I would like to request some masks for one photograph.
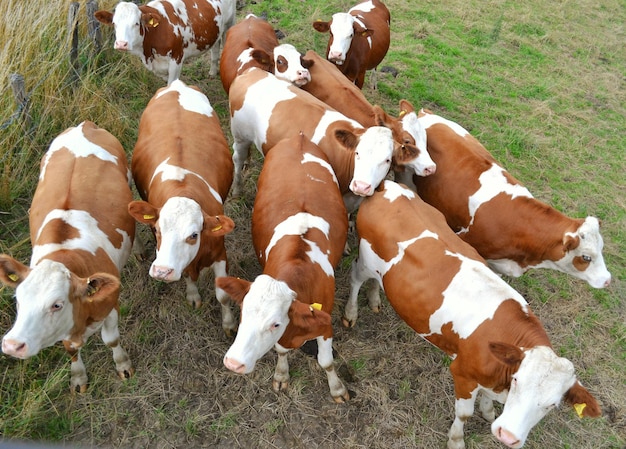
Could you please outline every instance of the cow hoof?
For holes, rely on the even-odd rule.
[[[346,392],[342,395],[334,397],[333,398],[334,402],[339,404],[340,403],[344,403],[350,400],[350,395],[348,391],[346,389]]]
[[[274,391],[278,393],[278,392],[287,390],[289,385],[288,381],[282,381],[273,380],[272,386],[273,386]]]
[[[233,328],[223,328],[224,332],[227,337],[228,338],[233,340],[236,335],[237,331],[237,327]]]
[[[343,326],[347,328],[351,328],[355,326],[356,320],[352,321],[348,320],[346,317],[342,317],[342,322]]]
[[[379,313],[380,311],[380,306],[373,306],[372,308],[371,306],[371,311],[375,313]]]
[[[88,385],[86,384],[82,384],[84,385],[76,385],[72,386],[70,391],[71,391],[72,394],[83,394],[87,391]]]

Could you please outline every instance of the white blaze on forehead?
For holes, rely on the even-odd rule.
[[[332,265],[329,260],[329,253],[323,253],[316,243],[302,237],[309,229],[317,229],[321,231],[328,240],[330,225],[326,220],[320,217],[304,212],[300,212],[289,217],[275,227],[271,240],[265,250],[265,259],[268,260],[271,251],[281,238],[288,236],[301,236],[302,240],[308,244],[311,249],[306,253],[313,263],[317,263],[328,276],[334,276],[334,270]]]
[[[464,228],[458,232],[459,234],[468,232],[471,225],[473,224],[476,212],[482,205],[488,202],[498,195],[502,193],[509,195],[513,198],[522,197],[533,198],[532,194],[523,186],[519,184],[511,184],[505,176],[505,170],[501,167],[494,163],[489,169],[479,175],[480,188],[469,197],[468,201],[468,205],[470,220],[468,227]]]
[[[34,245],[32,254],[30,266],[33,267],[45,256],[55,251],[63,249],[78,249],[86,251],[94,255],[98,249],[102,248],[115,264],[120,271],[129,255],[132,244],[130,237],[125,230],[115,229],[123,237],[123,242],[119,249],[114,246],[107,235],[98,226],[98,221],[90,215],[87,211],[77,210],[68,210],[54,209],[48,213],[43,221],[41,226],[37,232],[36,240],[38,239],[46,225],[52,220],[59,219],[65,222],[77,230],[79,234],[76,238],[72,238],[61,242],[49,243],[42,245]]]
[[[169,164],[169,157],[157,167],[154,172],[149,185],[152,185],[153,181],[160,175],[161,182],[170,181],[175,181],[182,182],[186,176],[194,176],[201,180],[207,187],[214,199],[223,205],[223,200],[217,191],[200,175],[184,168]]]
[[[168,199],[161,209],[159,214],[158,223],[161,234],[161,240],[153,266],[173,268],[177,275],[175,280],[179,278],[183,271],[196,256],[201,243],[200,235],[202,231],[204,221],[202,210],[197,202],[189,198],[181,197],[174,197]],[[192,245],[187,242],[187,238],[195,233],[197,234],[197,241]]]
[[[296,298],[296,294],[285,282],[276,280],[266,275],[260,275],[255,279],[243,301],[240,322],[235,340],[227,352],[224,358],[231,358],[246,366],[245,374],[253,371],[256,362],[275,345],[282,336],[289,322],[288,311],[292,303]]]
[[[329,53],[337,52],[341,54],[342,58],[345,58],[351,44],[353,35],[353,25],[355,21],[354,17],[348,13],[341,12],[333,14],[330,29],[333,37],[333,41],[329,49]]]
[[[523,445],[532,427],[536,424],[553,408],[559,405],[566,391],[573,386],[576,381],[574,366],[569,360],[557,356],[552,349],[544,346],[539,346],[525,351],[525,355],[518,370],[514,375],[502,413],[492,424],[492,431],[496,436],[499,428],[507,431],[520,441],[519,448]]]
[[[175,80],[170,85],[159,92],[156,96],[156,99],[170,92],[178,92],[178,102],[183,109],[205,115],[208,117],[213,117],[213,109],[207,97],[202,93],[189,87],[183,82],[179,80]]]
[[[42,349],[53,345],[60,340],[68,339],[73,325],[73,307],[69,300],[70,278],[70,272],[64,265],[44,258],[41,263],[34,267],[24,281],[17,286],[15,294],[18,306],[16,320],[11,330],[3,337],[26,343],[27,351],[23,358],[31,357]],[[52,306],[58,303],[63,307],[59,310],[51,313]]]
[[[385,178],[390,168],[394,145],[392,138],[392,132],[389,128],[377,126],[374,126],[367,129],[361,136],[356,148],[356,153],[359,155],[355,157],[353,180],[369,182],[373,188],[377,187]]]
[[[460,269],[443,292],[443,301],[441,307],[431,315],[429,323],[430,334],[423,335],[441,334],[443,326],[452,322],[452,330],[462,338],[467,338],[485,321],[493,318],[494,314],[503,301],[510,299],[517,301],[525,312],[527,311],[527,304],[523,297],[496,274],[481,262],[446,250],[445,255],[458,258],[461,262]]]
[[[310,163],[316,163],[328,170],[335,184],[338,186],[339,184],[334,171],[331,165],[327,161],[320,158],[309,153],[305,153],[301,162],[301,164]]]
[[[114,164],[118,164],[118,158],[102,147],[94,143],[87,139],[83,132],[84,121],[76,127],[60,135],[54,139],[45,155],[44,160],[39,178],[40,181],[44,179],[47,167],[50,160],[54,153],[62,149],[66,149],[72,153],[76,158],[83,157],[94,156],[104,161],[110,162]]]

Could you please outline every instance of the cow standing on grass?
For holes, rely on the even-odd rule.
[[[299,87],[303,86],[311,80],[309,69],[310,61],[306,60],[292,44],[280,44],[273,28],[267,21],[257,17],[250,13],[247,17],[229,29],[225,36],[225,42],[220,61],[220,76],[224,90],[228,94],[231,84],[235,77],[251,67],[257,67],[267,71]]]
[[[126,351],[121,347],[118,327],[119,311],[120,272],[130,254],[136,225],[127,211],[127,206],[132,197],[129,185],[130,177],[125,153],[117,138],[87,121],[60,134],[51,144],[41,163],[39,182],[31,204],[29,216],[32,251],[30,266],[26,266],[7,255],[0,255],[0,282],[16,289],[17,315],[15,323],[2,339],[2,351],[6,354],[23,359],[34,356],[42,349],[61,341],[71,357],[71,385],[73,391],[83,392],[87,390],[88,378],[79,352],[89,337],[100,329],[104,343],[112,349],[117,372],[122,379],[131,377],[134,371]]]
[[[96,19],[106,25],[113,25],[115,29],[115,38],[114,49],[127,52],[140,57],[145,66],[170,84],[180,77],[183,62],[189,58],[210,50],[211,58],[210,76],[215,76],[218,72],[220,53],[224,34],[235,22],[236,0],[155,0],[139,6],[130,2],[119,2],[113,12],[102,10],[95,12]]]
[[[374,311],[380,307],[379,285],[384,289],[387,299],[401,318],[421,336],[447,353],[453,360],[450,367],[455,389],[455,419],[449,431],[448,449],[464,449],[463,425],[473,414],[476,399],[480,393],[479,409],[483,417],[491,423],[491,431],[497,439],[511,448],[522,447],[532,427],[563,400],[574,407],[580,416],[598,417],[602,413],[596,399],[577,381],[573,364],[568,360],[556,354],[543,327],[522,296],[490,269],[476,251],[451,231],[441,213],[421,200],[412,190],[390,181],[385,181],[374,195],[364,200],[357,215],[357,229],[360,239],[358,260],[353,263],[351,291],[344,315],[344,325],[353,326],[357,318],[357,298],[360,287],[367,279],[376,279],[378,284],[371,283],[368,295],[370,306]],[[493,399],[505,405],[502,412],[496,420]]]
[[[525,187],[498,164],[492,156],[480,143],[458,124],[425,110],[420,110],[418,119],[426,130],[428,150],[439,169],[434,175],[427,178],[415,176],[401,179],[405,184],[413,186],[421,198],[441,211],[452,229],[464,240],[473,246],[496,272],[516,277],[533,268],[548,268],[557,270],[586,281],[595,289],[610,286],[611,274],[607,269],[602,255],[603,241],[599,227],[599,220],[591,216],[581,219],[570,218],[548,205],[534,198]],[[414,113],[413,107],[407,102],[400,105],[407,115]]]
[[[197,89],[177,80],[167,87],[158,90],[145,109],[140,120],[138,137],[131,161],[132,172],[138,192],[145,201],[133,201],[128,206],[129,213],[139,222],[149,225],[154,231],[157,242],[156,258],[151,265],[149,275],[155,279],[167,282],[177,281],[184,276],[186,284],[186,299],[192,306],[201,307],[201,298],[196,284],[203,268],[212,267],[215,277],[227,275],[227,258],[223,236],[234,229],[234,222],[223,213],[223,205],[233,179],[233,166],[228,145],[217,117],[207,97]],[[216,296],[222,307],[222,325],[228,336],[237,329],[226,292],[216,287]]]
[[[273,347],[279,352],[273,383],[274,391],[287,389],[289,378],[288,353],[290,349],[298,348],[307,340],[316,339],[318,346],[318,363],[326,372],[331,395],[337,403],[349,400],[349,393],[335,372],[333,364],[331,311],[333,307],[335,292],[334,270],[341,258],[348,231],[347,215],[335,175],[324,153],[302,134],[281,141],[269,151],[258,180],[258,187],[252,217],[252,235],[254,247],[264,273],[251,283],[237,278],[221,278],[216,281],[242,308],[241,321],[236,339],[224,357],[224,364],[228,369],[241,374],[252,372],[257,361]]]
[[[343,74],[359,88],[363,87],[366,70],[375,70],[387,53],[390,43],[390,13],[386,6],[378,0],[369,0],[358,4],[350,9],[347,13],[343,12],[335,13],[330,21],[317,20],[313,23],[313,27],[316,31],[330,34],[326,52],[327,59],[335,64]],[[376,81],[372,80],[373,87]]]

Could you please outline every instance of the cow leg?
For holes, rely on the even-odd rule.
[[[182,69],[182,61],[180,62],[175,61],[177,60],[172,59],[169,61],[168,74],[168,85],[169,85],[174,81],[180,78],[180,76]]]
[[[352,263],[350,295],[345,307],[342,322],[345,327],[354,327],[355,324],[358,317],[358,293],[363,283],[370,278],[368,271],[364,264],[361,263],[361,257]]]
[[[381,305],[380,290],[378,283],[375,279],[371,279],[367,288],[367,292],[368,302],[370,309],[375,313],[379,313]]]
[[[120,337],[118,323],[118,312],[114,308],[104,321],[101,333],[102,339],[105,344],[110,347],[113,353],[113,359],[116,366],[116,370],[120,378],[124,380],[134,376],[134,371],[130,359],[127,353],[119,343]]]
[[[76,349],[74,350],[68,350],[71,356],[70,378],[71,392],[74,393],[82,393],[86,392],[88,384],[88,379],[85,367],[80,354],[80,349]]]
[[[447,445],[448,449],[465,449],[464,436],[464,423],[474,414],[474,407],[477,393],[476,389],[468,399],[461,398],[457,398],[455,402],[455,419],[449,431],[449,439]]]
[[[492,423],[495,419],[495,412],[493,403],[493,399],[483,392],[480,396],[479,405],[479,410],[484,419]]]
[[[217,75],[218,71],[220,57],[221,39],[218,39],[213,45],[210,50],[211,63],[209,73],[209,77],[214,77]]]
[[[221,306],[222,318],[222,326],[227,336],[232,337],[237,330],[237,326],[234,315],[231,308],[229,295],[222,289],[217,287],[216,284],[215,289],[216,297]],[[215,280],[219,277],[227,277],[226,261],[218,261],[213,264],[213,269]]]
[[[282,391],[287,389],[289,384],[289,368],[287,356],[290,350],[276,344],[275,349],[278,355],[276,367],[273,380],[273,389],[277,392]]]
[[[147,256],[145,243],[142,238],[140,234],[139,224],[140,223],[136,222],[135,229],[135,237],[133,241],[132,252],[138,261],[145,261]]]
[[[331,395],[336,403],[342,403],[350,400],[350,395],[342,381],[339,378],[334,368],[334,361],[332,351],[332,338],[323,339],[325,337],[317,336],[318,352],[317,359],[320,366],[325,370]]]
[[[184,277],[186,284],[186,300],[192,307],[196,309],[200,308],[202,301],[197,285],[197,280],[193,280],[189,275],[185,274]]]
[[[243,167],[249,156],[250,143],[244,143],[234,138],[233,149],[234,178],[232,192],[232,198],[238,198],[241,194],[243,184],[242,173]]]

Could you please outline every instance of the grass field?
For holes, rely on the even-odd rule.
[[[608,289],[594,290],[581,281],[548,270],[534,271],[509,282],[524,295],[544,324],[557,352],[573,361],[579,378],[602,404],[602,418],[581,420],[566,406],[552,412],[532,430],[525,448],[626,449],[626,118],[626,2],[622,0],[525,1],[487,0],[414,1],[386,0],[392,16],[392,45],[382,65],[393,67],[398,75],[379,74],[378,90],[371,89],[366,78],[365,96],[395,116],[402,98],[461,124],[482,142],[494,157],[537,196],[572,217],[597,216],[602,220],[605,260],[614,280]],[[378,316],[363,306],[357,327],[345,330],[339,320],[348,294],[351,253],[337,269],[337,306],[334,312],[336,366],[354,399],[340,406],[329,397],[326,379],[314,359],[296,350],[290,357],[292,382],[286,394],[275,394],[270,388],[276,355],[269,353],[250,376],[235,376],[221,364],[230,341],[222,332],[219,307],[214,297],[212,276],[206,275],[200,287],[206,302],[200,310],[190,310],[184,299],[184,283],[162,284],[148,278],[149,262],[129,261],[122,275],[122,341],[136,367],[136,376],[125,383],[116,378],[110,352],[94,335],[82,352],[91,382],[86,395],[69,394],[69,361],[60,344],[24,362],[0,354],[0,435],[4,438],[65,443],[81,447],[152,448],[208,447],[213,448],[444,448],[454,411],[454,393],[446,355],[421,340],[385,302]],[[117,136],[130,156],[141,112],[162,81],[146,70],[138,59],[112,51],[112,30],[104,29],[104,50],[98,55],[87,37],[84,1],[79,14],[79,80],[71,83],[66,0],[1,1],[0,41],[4,43],[0,66],[0,251],[29,263],[28,208],[36,185],[40,159],[52,139],[63,130],[88,118]],[[310,22],[354,5],[347,0],[258,0],[242,2],[239,18],[250,12],[266,16],[298,49],[324,51],[327,37],[313,31]],[[261,272],[250,241],[250,212],[255,192],[254,181],[263,161],[254,153],[243,198],[226,202],[226,211],[238,227],[227,238],[231,275],[252,279]],[[208,56],[187,62],[181,78],[202,88],[221,118],[225,136],[230,139],[227,98],[218,78],[208,78]],[[467,448],[498,448],[486,422],[476,415],[465,425]],[[23,74],[29,94],[28,123],[19,118],[9,83],[11,73]],[[11,327],[15,314],[13,290],[0,287],[0,335]],[[116,1],[106,0],[100,6],[111,9]]]

